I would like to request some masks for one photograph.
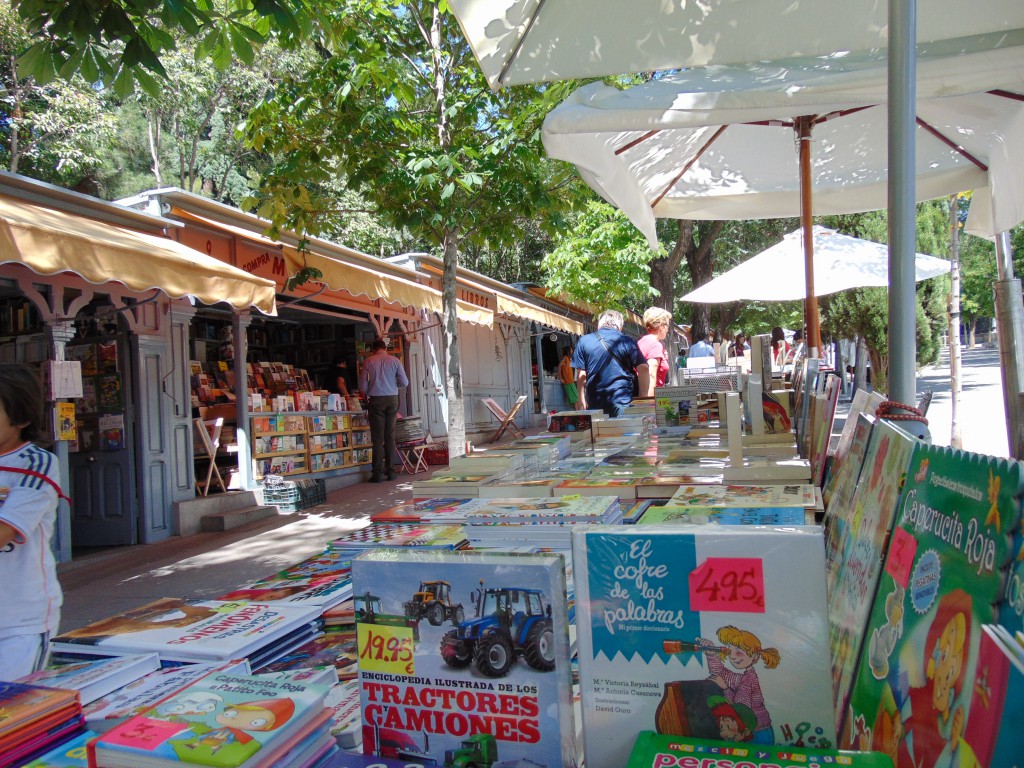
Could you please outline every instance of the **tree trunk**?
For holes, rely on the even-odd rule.
[[[968,331],[968,349],[974,349],[976,342],[976,330],[977,318],[975,317],[970,320]]]
[[[715,240],[725,226],[725,221],[716,221],[704,222],[698,230],[698,223],[691,220],[679,220],[679,234],[676,248],[682,248],[687,263],[694,289],[712,280],[714,263],[713,245]],[[710,309],[708,304],[692,304],[691,339],[703,338],[710,329]]]
[[[152,162],[152,168],[157,188],[163,187],[162,168],[160,160],[160,142],[161,136],[159,116],[156,112],[147,116],[149,148]]]
[[[445,234],[443,246],[443,268],[442,284],[446,361],[446,391],[448,403],[448,430],[449,458],[465,454],[465,442],[466,431],[459,344],[458,323],[456,311],[456,275],[458,260],[458,239],[454,232],[449,231]]]
[[[655,301],[655,305],[664,309],[672,314],[675,322],[675,279],[686,250],[687,241],[684,237],[683,221],[679,221],[679,234],[676,243],[669,254],[663,258],[655,258],[650,265],[650,284],[659,293]],[[677,384],[677,363],[679,352],[679,345],[673,328],[665,340],[666,352],[669,360],[670,384]],[[691,333],[690,343],[694,338]]]
[[[958,196],[953,194],[950,198],[950,223],[951,287],[948,306],[949,318],[949,344],[951,399],[951,437],[950,446],[954,448],[962,448],[962,435],[959,417],[959,410],[962,388],[960,334],[960,272],[958,202]]]

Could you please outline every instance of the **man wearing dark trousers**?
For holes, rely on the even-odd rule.
[[[376,339],[372,345],[373,352],[364,362],[360,379],[360,387],[366,394],[368,402],[368,412],[372,444],[372,472],[369,482],[376,483],[397,478],[392,463],[396,451],[395,438],[395,427],[398,409],[398,390],[410,384],[401,361],[387,353],[387,345],[383,339]]]

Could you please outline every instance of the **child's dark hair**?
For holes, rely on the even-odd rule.
[[[43,395],[41,382],[36,370],[25,365],[6,363],[0,363],[0,401],[11,425],[23,424],[21,431],[21,438],[28,441],[34,441],[42,438],[43,418]]]

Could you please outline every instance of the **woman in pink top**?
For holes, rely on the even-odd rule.
[[[668,357],[663,342],[667,336],[673,316],[667,310],[656,307],[651,307],[644,312],[643,320],[647,334],[638,340],[639,349],[648,363],[650,373],[648,391],[640,393],[640,397],[653,397],[655,386],[664,386],[667,382],[669,368]]]

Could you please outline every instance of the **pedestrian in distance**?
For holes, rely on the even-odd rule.
[[[563,386],[569,408],[572,409],[576,408],[579,400],[578,390],[575,381],[575,376],[571,360],[571,348],[567,346],[562,348],[562,356],[560,362],[558,371],[560,380]]]
[[[714,357],[714,348],[712,342],[713,335],[709,332],[702,338],[697,340],[690,348],[687,356],[691,358]]]
[[[581,409],[600,408],[609,416],[619,416],[640,392],[647,392],[649,385],[648,365],[635,340],[622,333],[623,317],[619,311],[605,310],[598,318],[598,330],[579,338],[571,364],[576,370]]]
[[[24,365],[0,364],[0,582],[6,586],[6,606],[0,617],[0,680],[11,681],[43,668],[47,655],[49,636],[57,631],[63,597],[50,544],[56,522],[58,501],[61,496],[57,457],[32,442],[41,438],[43,423],[43,392],[39,378],[33,370]]]
[[[395,433],[400,389],[408,386],[409,381],[401,361],[387,352],[387,343],[382,339],[376,339],[372,345],[372,354],[364,360],[359,386],[366,395],[372,445],[372,470],[369,482],[378,483],[386,479],[393,480],[398,476],[393,468],[393,458],[396,452]]]
[[[643,321],[647,334],[638,340],[637,344],[648,365],[648,386],[646,390],[641,389],[641,396],[646,397],[654,397],[655,387],[664,386],[667,382],[669,370],[668,356],[663,343],[668,334],[672,320],[671,312],[659,307],[651,307],[644,312]]]

